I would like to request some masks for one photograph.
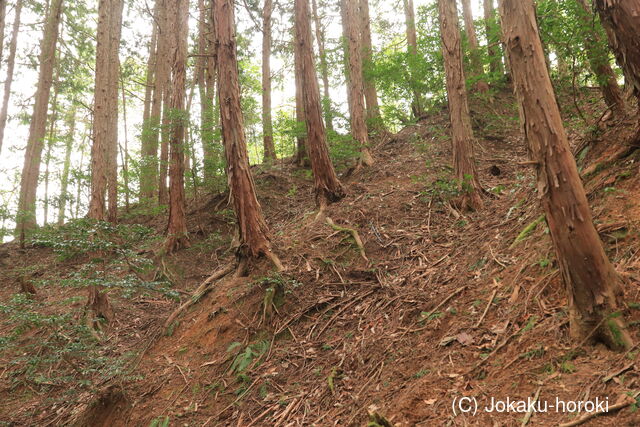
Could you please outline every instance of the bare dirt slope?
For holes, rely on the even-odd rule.
[[[13,425],[152,425],[226,426],[365,425],[374,412],[397,426],[472,425],[521,425],[524,413],[454,415],[452,400],[469,395],[483,405],[495,399],[525,399],[536,396],[542,402],[608,399],[611,406],[640,390],[635,349],[623,355],[569,340],[565,298],[551,243],[534,192],[534,176],[527,160],[512,97],[506,96],[475,106],[476,153],[483,185],[487,191],[484,210],[471,213],[456,210],[455,185],[451,180],[447,116],[445,110],[374,144],[375,166],[346,178],[350,195],[327,211],[335,226],[314,219],[313,198],[308,174],[285,165],[256,171],[259,196],[272,231],[274,247],[288,270],[275,275],[266,261],[252,266],[250,278],[224,278],[166,328],[162,324],[179,304],[160,296],[137,296],[128,299],[113,295],[117,321],[99,347],[103,358],[132,353],[117,375],[88,374],[69,357],[50,369],[65,370],[71,378],[86,377],[87,383],[28,381],[25,369],[10,351],[3,356],[0,420]],[[629,281],[625,290],[632,335],[638,340],[640,305],[638,234],[639,209],[637,155],[591,172],[586,184],[599,230],[611,258]],[[183,303],[205,278],[234,261],[228,249],[233,219],[221,196],[201,198],[190,211],[189,224],[194,246],[170,258],[154,261],[177,288]],[[25,276],[69,274],[87,260],[59,261],[49,249],[31,248],[21,252],[10,246],[4,248],[4,276],[13,278],[0,294],[7,302]],[[605,123],[593,128],[586,138],[584,124],[574,121],[568,123],[573,144],[592,147],[577,154],[585,166],[606,154],[608,142],[618,137],[621,124]],[[586,425],[637,425],[640,415],[631,404],[618,412],[596,418]],[[528,425],[552,425],[577,418],[550,408],[548,413],[535,413],[528,421]],[[58,300],[80,294],[77,289],[38,287],[40,301]],[[41,325],[22,338],[24,346],[44,333]],[[145,222],[161,232],[163,218]],[[352,230],[363,240],[363,251],[357,246]],[[80,384],[68,395],[68,384]],[[520,242],[513,243],[526,228]]]

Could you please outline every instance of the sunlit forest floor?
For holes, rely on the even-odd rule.
[[[492,101],[475,99],[472,106],[479,174],[487,193],[483,210],[471,213],[456,210],[447,113],[445,108],[394,135],[379,137],[372,142],[376,165],[343,178],[350,195],[326,212],[341,229],[315,221],[311,174],[286,162],[254,168],[258,194],[273,234],[273,246],[287,268],[283,274],[273,274],[267,261],[254,265],[248,278],[223,279],[165,328],[166,319],[207,277],[234,259],[230,247],[235,219],[224,194],[204,195],[190,202],[187,216],[192,246],[169,258],[155,256],[166,222],[165,213],[141,215],[133,210],[124,223],[148,226],[154,232],[137,234],[128,227],[120,239],[126,261],[104,267],[108,277],[128,277],[133,260],[144,257],[154,264],[153,274],[141,281],[172,284],[142,289],[120,285],[109,292],[116,321],[102,332],[99,341],[82,330],[86,290],[70,281],[91,261],[91,254],[63,252],[66,233],[51,231],[44,243],[21,250],[14,244],[1,245],[0,333],[5,337],[0,355],[0,422],[9,425],[155,425],[224,426],[365,425],[375,412],[397,426],[474,425],[521,425],[524,413],[454,415],[451,402],[459,396],[474,396],[484,405],[497,398],[579,401],[607,397],[611,406],[640,388],[634,348],[623,355],[569,339],[565,294],[550,240],[535,193],[534,171],[528,160],[513,96],[499,92]],[[640,318],[639,239],[640,199],[637,153],[611,165],[594,166],[623,142],[632,125],[605,119],[598,92],[586,88],[577,100],[585,120],[577,116],[571,92],[558,99],[580,168],[593,167],[585,181],[595,220],[611,259],[628,281],[625,291],[631,332],[637,343]],[[633,405],[584,425],[635,425],[638,415]],[[547,425],[574,420],[576,415],[550,412],[533,414],[528,425]],[[37,294],[31,298],[15,296],[25,283],[34,283]],[[365,245],[361,253],[349,230],[355,230]]]

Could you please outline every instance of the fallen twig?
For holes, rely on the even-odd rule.
[[[522,422],[521,427],[525,427],[527,425],[531,418],[534,412],[534,405],[537,403],[542,387],[541,385],[537,390],[533,399],[533,403],[529,405],[530,409],[526,414]]]
[[[498,290],[496,289],[495,288],[489,300],[481,317],[478,321],[474,327],[477,328],[480,326],[486,315],[496,295]]]
[[[626,400],[622,402],[609,407],[602,411],[588,413],[577,419],[566,423],[559,424],[559,427],[572,427],[580,425],[600,415],[610,414],[611,413],[622,409],[635,403],[636,403],[636,398],[640,395],[640,391],[631,396],[627,396]]]

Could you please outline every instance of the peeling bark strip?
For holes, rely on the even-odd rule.
[[[621,319],[615,313],[622,308],[622,282],[606,255],[594,225],[586,196],[568,142],[546,65],[536,22],[533,0],[502,0],[500,4],[504,35],[512,71],[516,94],[520,102],[526,138],[532,158],[537,163],[538,193],[545,212],[556,254],[568,296],[572,336],[576,339],[584,339],[591,336],[614,349],[622,349],[631,346],[631,339]]]
[[[462,52],[456,4],[456,0],[438,0],[442,45],[446,78],[446,84],[450,118],[453,150],[453,161],[455,173],[459,188],[462,192],[461,203],[463,209],[479,209],[483,206],[480,195],[482,188],[478,181],[473,152],[473,133],[471,125],[462,59]]]
[[[629,84],[633,85],[635,94],[640,99],[640,38],[638,34],[640,30],[640,2],[637,0],[595,0],[594,4],[607,33],[611,47],[616,57],[618,64],[623,70],[626,78]]]
[[[326,133],[322,118],[322,108],[313,55],[309,8],[308,0],[295,0],[295,26],[296,36],[295,40],[297,53],[296,58],[296,69],[300,70],[301,80],[301,88],[307,133],[307,144],[314,177],[314,185],[317,203],[321,209],[329,203],[337,201],[344,197],[345,193],[341,183],[338,179],[330,159],[326,139]]]
[[[24,245],[26,234],[36,227],[36,197],[42,152],[46,133],[47,115],[53,76],[53,70],[56,61],[55,57],[63,0],[53,0],[50,6],[50,11],[46,20],[39,61],[40,67],[33,113],[31,121],[21,178],[20,194],[16,222],[16,236],[20,241],[21,245]]]
[[[218,91],[223,139],[227,164],[228,183],[238,223],[240,246],[239,250],[242,257],[255,257],[261,255],[272,257],[271,248],[268,236],[269,231],[262,214],[261,207],[256,198],[254,182],[250,172],[244,128],[244,123],[240,101],[240,92],[237,60],[234,13],[234,2],[230,0],[214,0],[214,24],[216,35],[216,44],[218,75]]]

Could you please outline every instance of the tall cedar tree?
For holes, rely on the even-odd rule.
[[[459,188],[461,192],[460,202],[462,209],[480,209],[483,205],[481,197],[482,188],[479,182],[474,159],[473,148],[474,135],[472,129],[463,67],[461,41],[456,4],[456,0],[438,0],[441,37],[445,71],[449,113],[450,117],[453,149],[453,159],[454,169]]]
[[[640,38],[638,34],[640,30],[640,1],[636,0],[595,0],[594,4],[609,38],[609,42],[617,60],[618,64],[624,72],[628,84],[632,86],[637,97],[640,103]]]
[[[198,0],[199,9],[200,13],[198,25],[198,56],[196,62],[196,77],[200,101],[200,136],[202,140],[202,145],[204,157],[204,167],[203,167],[205,187],[209,189],[215,174],[214,123],[215,59],[213,55],[213,31],[211,25],[212,17],[211,6],[210,2],[203,0]]]
[[[91,150],[91,195],[88,216],[93,219],[100,220],[106,220],[105,197],[108,188],[109,198],[108,220],[115,222],[117,210],[117,157],[118,135],[118,102],[119,62],[118,57],[122,20],[123,0],[100,0],[98,12],[99,16],[97,34],[96,64],[95,75],[95,99],[93,129],[93,142]]]
[[[159,29],[157,23],[161,2],[157,0],[153,12],[152,21],[152,32],[149,47],[149,52],[147,64],[145,93],[143,115],[143,125],[141,139],[140,195],[139,196],[140,200],[151,200],[154,196],[157,180],[157,174],[158,160],[157,156],[158,144],[158,133],[159,119],[157,113],[154,117],[152,111],[152,106],[155,107],[157,92],[154,81],[156,78],[158,37]]]
[[[461,0],[463,8],[463,15],[465,26],[465,31],[467,38],[471,55],[471,61],[472,71],[474,75],[473,77],[479,79],[474,87],[480,92],[487,92],[489,89],[488,85],[485,81],[481,79],[484,74],[482,65],[482,61],[474,23],[470,0]]]
[[[184,185],[185,153],[185,122],[188,117],[184,107],[186,87],[186,64],[187,60],[189,4],[188,0],[174,0],[167,9],[174,40],[172,44],[172,51],[168,58],[172,65],[170,99],[170,166],[169,217],[165,247],[166,253],[171,253],[189,245],[185,215],[185,194]]]
[[[168,9],[175,0],[156,0],[162,2],[158,15],[159,34],[158,45],[158,58],[166,58],[157,62],[155,87],[154,102],[158,104],[154,109],[152,106],[152,117],[156,118],[161,125],[159,129],[158,135],[160,142],[159,168],[157,185],[158,189],[158,204],[165,205],[168,201],[167,174],[168,166],[170,127],[170,85],[171,63],[167,60],[173,48],[172,44],[174,40],[172,36],[174,30],[169,25],[171,18],[168,14]]]
[[[611,109],[614,114],[618,116],[623,116],[625,112],[625,103],[614,72],[609,61],[609,53],[607,49],[603,49],[600,37],[597,31],[593,26],[593,15],[588,0],[576,0],[581,8],[579,15],[583,25],[587,30],[585,41],[585,49],[591,70],[595,75],[607,106]]]
[[[347,83],[350,101],[349,103],[350,111],[351,133],[353,137],[360,145],[360,153],[359,165],[371,166],[374,162],[368,147],[369,143],[367,126],[366,121],[362,59],[362,47],[360,29],[360,19],[358,7],[358,2],[355,0],[341,0],[344,32],[347,38],[346,43],[347,58],[346,62],[348,79]]]
[[[273,137],[272,113],[271,109],[272,87],[271,69],[270,62],[272,46],[272,24],[273,0],[265,0],[263,10],[263,19],[262,62],[262,109],[263,131],[264,161],[272,161],[276,160],[276,155]]]
[[[307,134],[307,144],[314,177],[314,186],[317,204],[322,211],[328,204],[339,200],[344,197],[345,193],[341,183],[338,179],[330,159],[327,145],[325,128],[323,122],[319,88],[314,64],[309,7],[308,0],[295,0],[294,6],[295,12],[295,34],[296,50],[300,53],[295,57],[299,62],[297,67],[301,75],[301,87]]]
[[[52,0],[48,15],[46,19],[39,60],[40,67],[33,113],[30,126],[21,179],[20,193],[16,221],[16,236],[23,247],[26,235],[37,226],[36,217],[36,197],[43,146],[45,138],[47,119],[47,113],[51,90],[54,66],[56,62],[56,50],[62,7],[62,0]]]
[[[88,217],[97,220],[109,220],[115,223],[117,212],[117,166],[118,120],[119,48],[124,0],[100,0],[98,7],[98,20],[95,77],[93,135],[93,141],[91,149],[91,194]],[[93,314],[93,319],[88,318],[92,326],[99,327],[98,319],[103,319],[109,324],[113,318],[113,310],[106,294],[101,286],[91,285],[88,289],[88,298],[87,305]],[[105,208],[105,196],[108,190],[109,203],[108,216]]]
[[[316,41],[318,46],[319,64],[320,72],[323,84],[323,105],[326,129],[333,130],[333,118],[331,106],[329,74],[325,44],[326,35],[325,34],[325,29],[322,24],[322,20],[319,13],[317,0],[312,0],[312,9],[315,25]]]
[[[487,37],[487,53],[489,57],[489,68],[492,74],[503,74],[503,68],[500,53],[500,40],[499,29],[494,6],[494,0],[483,0],[483,4],[485,24],[485,29]]]
[[[417,37],[415,17],[415,12],[413,0],[403,0],[404,11],[405,15],[405,24],[410,68],[409,68],[411,83],[415,87],[417,76],[413,76],[413,65],[417,60]],[[414,87],[413,90],[413,98],[411,106],[413,115],[417,118],[421,117],[424,113],[422,102],[422,94]]]
[[[376,86],[374,78],[367,73],[371,68],[373,59],[372,56],[373,54],[370,15],[369,0],[359,0],[361,23],[362,46],[363,58],[363,66],[364,92],[366,103],[367,120],[376,128],[380,129],[382,122]]]
[[[2,107],[0,111],[0,152],[1,152],[4,139],[4,134],[8,116],[8,107],[14,75],[15,60],[17,47],[17,42],[19,33],[23,0],[18,0],[15,6],[14,20],[12,30],[12,35],[9,48],[9,54],[7,62],[7,68],[6,79],[4,85],[4,91],[2,103]]]
[[[307,148],[307,141],[306,132],[302,132],[302,128],[306,128],[306,121],[304,107],[303,91],[302,72],[300,56],[300,44],[295,42],[295,39],[293,43],[294,57],[294,75],[296,92],[295,90],[295,111],[297,127],[295,163],[300,166],[309,166],[309,156]],[[294,30],[294,40],[295,38],[295,28]]]
[[[572,337],[576,339],[592,337],[615,349],[628,348],[631,344],[631,339],[620,317],[616,315],[622,308],[622,281],[607,257],[593,222],[586,195],[571,152],[545,61],[536,21],[533,0],[502,0],[500,4],[504,37],[510,62],[516,94],[521,106],[525,134],[531,156],[536,165],[538,180],[538,195],[543,206],[568,296]]]
[[[234,0],[214,0],[214,11],[213,15],[216,38],[216,48],[218,79],[218,89],[222,134],[225,153],[228,183],[238,223],[239,239],[239,254],[242,259],[263,255],[272,260],[279,270],[283,269],[277,256],[272,252],[269,237],[269,231],[263,216],[262,210],[256,196],[254,181],[250,171],[244,127],[244,121],[241,107],[234,14]]]

